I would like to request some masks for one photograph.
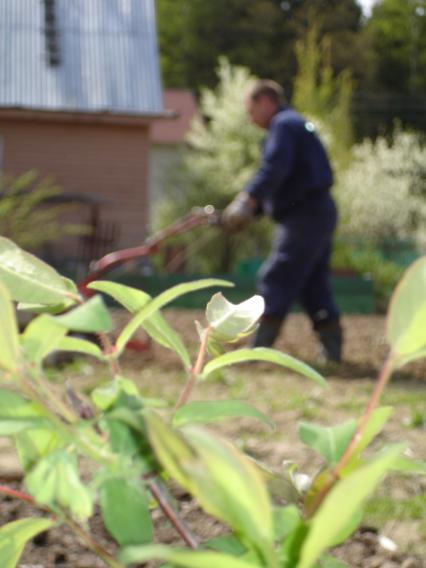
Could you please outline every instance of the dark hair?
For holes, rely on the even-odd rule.
[[[255,83],[253,87],[249,90],[248,95],[252,101],[256,101],[259,97],[264,96],[268,97],[270,100],[280,106],[286,103],[285,95],[283,88],[279,84],[272,80],[260,80]]]

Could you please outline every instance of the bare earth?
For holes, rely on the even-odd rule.
[[[354,316],[344,317],[345,338],[344,363],[325,374],[331,388],[324,390],[315,384],[284,369],[267,365],[239,366],[228,369],[218,380],[198,385],[193,398],[201,400],[230,398],[249,401],[274,419],[278,428],[271,434],[267,427],[247,419],[230,421],[214,428],[233,439],[238,446],[274,468],[280,468],[283,461],[296,462],[304,473],[313,475],[321,465],[320,458],[302,445],[297,436],[297,423],[302,420],[325,424],[336,424],[346,419],[360,416],[371,392],[378,372],[386,357],[385,321],[383,316]],[[354,568],[426,568],[426,478],[391,476],[380,488],[361,528],[347,544],[334,553]],[[426,364],[414,364],[400,371],[393,379],[382,402],[396,407],[394,414],[377,443],[382,445],[399,441],[407,441],[411,457],[426,459]],[[126,353],[122,362],[124,375],[137,381],[146,396],[162,397],[173,403],[183,387],[185,377],[174,354],[154,344],[149,352],[144,354]],[[19,565],[23,568],[96,568],[106,565],[87,551],[67,529],[61,528],[35,538],[26,548]],[[316,345],[307,321],[302,315],[295,314],[290,316],[276,347],[310,364],[315,364]],[[223,531],[219,523],[205,517],[187,495],[181,493],[179,499],[182,515],[202,541]],[[203,323],[203,312],[168,310],[166,316],[173,327],[180,332],[195,356],[197,345],[197,335],[193,321],[197,319]],[[90,360],[82,360],[66,369],[66,374],[86,389],[108,376],[108,371]],[[0,524],[34,514],[28,506],[3,496],[0,500]],[[0,449],[0,481],[19,488],[20,484],[10,450],[3,445]],[[183,545],[166,520],[154,511],[157,541]],[[102,529],[99,518],[94,517],[93,528],[99,541],[112,550],[114,546]],[[114,317],[119,327],[126,318],[118,310]],[[388,550],[384,537],[391,540],[396,550]],[[387,510],[394,512],[387,518]]]

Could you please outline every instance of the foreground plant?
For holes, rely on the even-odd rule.
[[[161,315],[160,309],[182,294],[212,286],[230,286],[224,281],[211,279],[175,286],[154,299],[139,290],[108,281],[91,283],[91,290],[107,294],[134,315],[114,340],[110,339],[111,317],[99,294],[84,302],[74,284],[5,238],[0,238],[0,435],[13,439],[23,468],[27,494],[2,486],[0,491],[39,506],[46,517],[21,519],[0,527],[0,555],[4,568],[15,568],[27,541],[51,527],[66,524],[108,565],[116,568],[153,559],[165,560],[169,566],[204,568],[312,568],[345,566],[326,552],[349,537],[362,520],[362,506],[388,471],[426,472],[425,465],[404,457],[405,444],[392,445],[364,458],[364,452],[391,416],[392,408],[379,406],[380,398],[393,370],[426,354],[426,259],[421,259],[408,271],[395,292],[388,319],[388,338],[391,349],[363,417],[331,428],[302,422],[299,427],[300,439],[324,457],[324,466],[307,488],[297,471],[274,472],[249,458],[228,441],[213,434],[199,424],[236,416],[250,417],[270,424],[270,419],[245,401],[190,401],[198,382],[210,379],[220,368],[248,361],[268,361],[287,367],[325,386],[325,381],[315,370],[285,354],[267,348],[224,350],[252,332],[263,310],[263,300],[257,296],[235,306],[218,293],[213,296],[206,309],[207,326],[198,325],[201,346],[193,363],[184,343]],[[120,356],[131,338],[140,326],[158,343],[175,352],[187,373],[187,382],[173,409],[164,401],[145,398],[134,382],[121,375]],[[43,371],[43,363],[54,350],[72,351],[96,357],[109,367],[111,378],[93,391],[89,402],[78,391],[78,385],[68,385],[63,389],[53,388]],[[224,536],[201,543],[183,521],[168,488],[170,478],[186,489],[207,513],[224,523]],[[153,543],[152,502],[161,509],[188,547],[177,549]],[[105,527],[119,546],[117,557],[101,546],[89,532],[88,521],[98,504]],[[21,335],[18,331],[14,305],[39,313]],[[79,462],[81,458],[92,460],[91,477],[83,482]],[[80,337],[73,337],[70,332],[99,334],[102,347]]]

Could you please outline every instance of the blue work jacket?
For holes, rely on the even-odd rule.
[[[245,189],[259,204],[260,210],[277,221],[283,220],[294,209],[305,206],[309,207],[311,202],[328,194],[333,181],[332,170],[325,149],[315,131],[315,126],[290,107],[283,107],[275,114],[269,126],[268,133],[264,146],[261,166]]]

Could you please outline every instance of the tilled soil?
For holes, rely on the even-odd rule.
[[[274,468],[279,468],[283,461],[295,461],[303,472],[313,475],[322,464],[317,456],[302,446],[297,437],[297,421],[302,420],[334,424],[361,414],[373,387],[375,378],[387,354],[384,316],[353,316],[344,317],[345,341],[344,364],[323,370],[331,387],[325,392],[315,385],[285,370],[262,364],[232,368],[217,381],[200,385],[193,397],[199,400],[233,398],[247,400],[272,417],[278,426],[272,435],[262,426],[249,420],[231,421],[214,428],[230,437],[247,452]],[[352,568],[426,568],[425,528],[406,520],[390,519],[381,529],[364,524],[346,544],[334,552]],[[395,405],[396,410],[380,439],[380,444],[407,440],[412,456],[426,459],[426,435],[420,419],[426,415],[426,367],[424,363],[411,365],[396,374],[383,403]],[[19,564],[21,568],[94,568],[106,566],[101,560],[88,551],[67,528],[59,527],[35,538],[27,546]],[[175,355],[156,344],[145,354],[126,353],[122,360],[123,374],[137,381],[147,396],[160,396],[174,402],[185,381],[183,373],[176,370],[178,365]],[[302,315],[295,314],[290,316],[276,347],[310,364],[315,364],[317,347],[307,321]],[[223,532],[223,527],[216,521],[206,517],[188,495],[178,490],[176,495],[183,518],[201,541]],[[165,316],[190,347],[195,356],[197,340],[194,318],[203,322],[203,312],[168,310]],[[379,491],[397,499],[405,496],[424,494],[426,487],[425,479],[411,478],[390,478]],[[25,503],[3,496],[0,500],[0,524],[39,513]],[[156,541],[176,545],[184,544],[159,511],[154,511]],[[82,367],[66,371],[71,378],[93,384],[108,373],[96,364],[89,362]],[[104,530],[99,516],[95,515],[90,525],[98,542],[113,553],[115,546]],[[0,448],[0,471],[7,471],[6,453]],[[114,317],[119,328],[126,318],[119,310]],[[9,486],[20,487],[20,480],[11,481],[9,470],[7,482]],[[419,424],[415,427],[408,427],[413,417],[413,407]]]

